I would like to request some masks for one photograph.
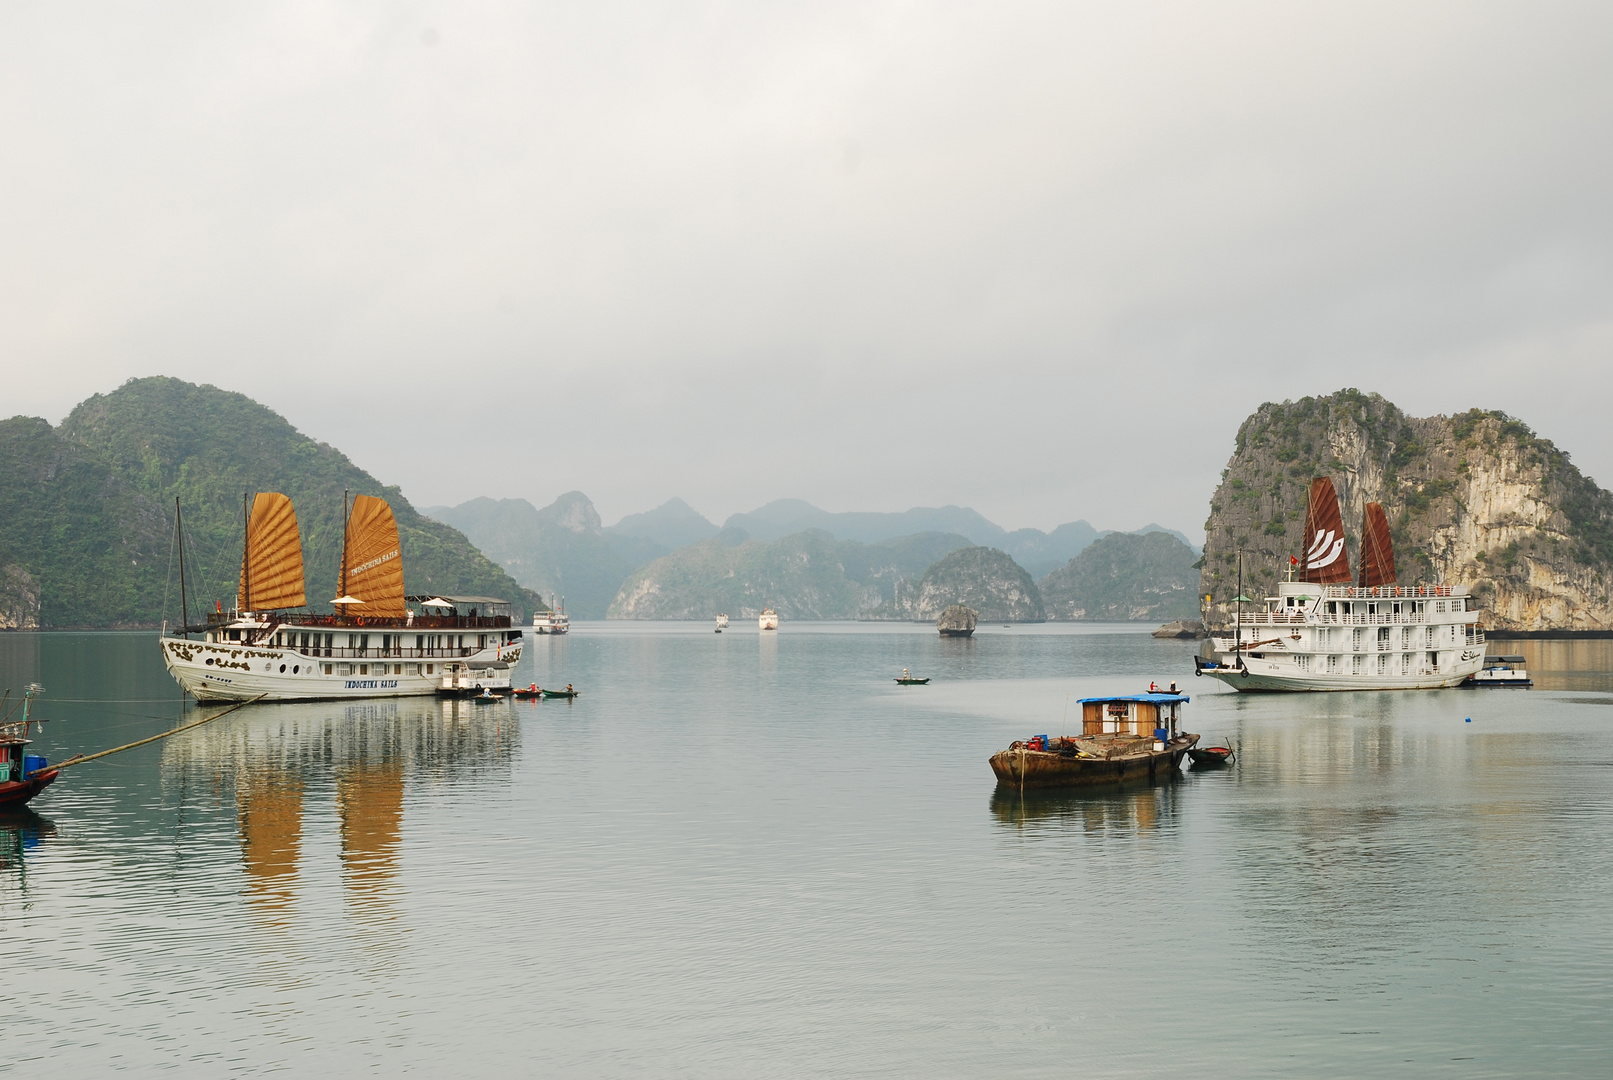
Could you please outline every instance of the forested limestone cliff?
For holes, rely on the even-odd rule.
[[[161,377],[135,380],[82,403],[56,428],[40,418],[16,417],[0,422],[0,627],[135,627],[177,621],[180,602],[172,516],[177,496],[185,514],[192,619],[205,606],[233,604],[240,566],[243,492],[280,491],[292,498],[298,515],[305,559],[305,587],[311,606],[324,611],[334,591],[342,532],[343,490],[387,498],[396,516],[409,592],[496,596],[512,601],[521,614],[538,602],[453,528],[420,516],[396,488],[385,486],[329,445],[310,439],[273,411],[239,394]]]
[[[1255,598],[1268,593],[1292,555],[1302,554],[1307,489],[1312,476],[1329,476],[1338,490],[1353,566],[1359,558],[1360,527],[1366,502],[1381,502],[1390,522],[1400,584],[1465,584],[1474,589],[1490,629],[1613,629],[1613,496],[1580,472],[1563,451],[1505,413],[1474,410],[1450,416],[1410,417],[1380,396],[1348,389],[1323,397],[1263,405],[1241,425],[1231,460],[1212,499],[1199,593],[1212,595],[1211,623],[1222,621],[1237,587],[1238,553],[1243,552],[1244,592]]]

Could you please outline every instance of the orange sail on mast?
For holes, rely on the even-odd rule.
[[[1366,504],[1362,532],[1362,553],[1358,585],[1362,587],[1374,587],[1391,584],[1396,581],[1396,571],[1388,521],[1381,504],[1374,502]]]
[[[298,523],[291,500],[282,493],[260,493],[255,496],[247,526],[241,578],[238,589],[238,609],[248,611],[268,611],[305,606],[303,560]]]
[[[1302,562],[1301,580],[1321,584],[1349,584],[1351,578],[1342,519],[1333,482],[1325,476],[1313,479],[1309,495],[1304,538],[1305,552]]]
[[[345,594],[363,602],[352,614],[367,616],[404,616],[406,612],[400,542],[395,520],[389,505],[380,498],[360,495],[354,498],[347,524],[340,587]]]

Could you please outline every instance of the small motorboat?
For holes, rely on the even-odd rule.
[[[1188,749],[1188,755],[1194,766],[1211,767],[1218,767],[1232,764],[1235,758],[1235,751],[1230,745],[1194,747]]]
[[[30,717],[32,697],[44,691],[37,684],[30,684],[25,692],[22,717],[20,721],[0,723],[0,810],[18,810],[57,779],[60,770],[50,767],[45,757],[27,753],[29,726],[43,723]]]
[[[1532,679],[1524,665],[1526,658],[1521,655],[1492,655],[1484,657],[1484,667],[1467,679],[1465,685],[1483,687],[1532,687]]]

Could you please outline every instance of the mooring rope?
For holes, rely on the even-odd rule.
[[[182,733],[213,721],[231,713],[244,706],[261,700],[268,695],[264,694],[255,698],[241,702],[219,713],[143,739],[110,749],[88,755],[77,755],[53,767],[59,770],[118,753]]]

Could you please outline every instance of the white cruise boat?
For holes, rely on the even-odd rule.
[[[1306,532],[1310,542],[1304,559],[1291,558],[1288,578],[1255,610],[1245,610],[1241,602],[1230,626],[1211,633],[1208,657],[1196,657],[1196,674],[1216,677],[1241,691],[1316,691],[1455,687],[1472,677],[1484,665],[1485,641],[1474,600],[1464,585],[1397,586],[1387,520],[1379,503],[1366,504],[1361,572],[1352,585],[1338,502],[1330,479],[1318,478],[1312,485]]]
[[[777,630],[779,625],[779,617],[776,611],[771,608],[766,608],[761,613],[758,620],[760,631]]]
[[[161,638],[162,657],[171,675],[198,700],[306,700],[434,695],[447,678],[467,669],[515,663],[522,653],[522,631],[512,628],[507,602],[485,597],[404,596],[400,542],[390,507],[380,498],[356,496],[347,517],[335,616],[292,610],[305,607],[301,545],[295,513],[286,495],[260,492],[250,514],[236,611],[210,616],[200,628],[185,625]]]
[[[544,612],[534,612],[532,623],[533,632],[540,635],[565,634],[569,632],[569,618],[560,607]]]

